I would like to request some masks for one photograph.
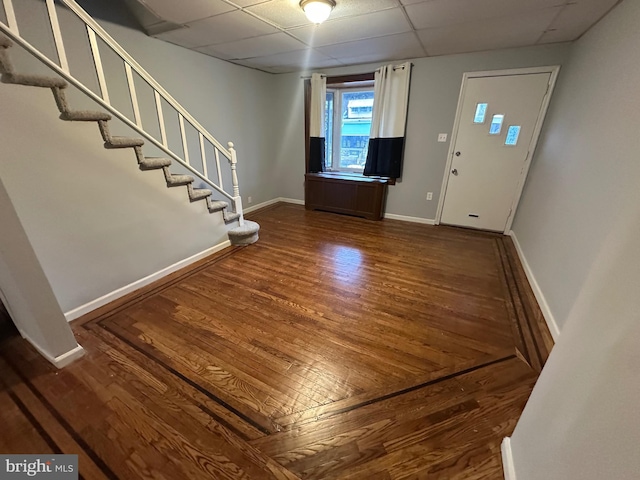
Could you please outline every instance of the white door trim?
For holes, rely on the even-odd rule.
[[[465,72],[463,76],[448,154],[440,193],[435,221],[436,225],[440,225],[449,177],[449,172],[452,165],[454,153],[461,117],[462,105],[468,80],[474,78],[516,75],[524,75],[542,73],[550,73],[549,87],[545,95],[536,124],[523,170],[521,174],[511,208],[511,211],[504,230],[504,234],[508,234],[511,229],[512,224],[521,196],[542,127],[557,80],[560,69],[559,65],[554,66],[536,67],[491,71]]]

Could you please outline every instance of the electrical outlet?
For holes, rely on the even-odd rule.
[[[438,136],[438,142],[446,142],[448,137],[447,133],[440,133]]]
[[[250,195],[247,199],[248,204],[251,204],[252,202],[252,198]]]
[[[433,193],[431,192],[427,192],[427,197],[425,198],[429,201],[431,201],[433,198]]]

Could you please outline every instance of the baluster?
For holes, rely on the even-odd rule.
[[[188,149],[187,140],[185,130],[184,122],[184,118],[182,114],[178,113],[179,117],[180,132],[181,134],[184,157],[184,160],[187,165],[190,165]]]
[[[223,185],[223,181],[220,163],[219,152],[219,151],[214,145],[214,149],[216,164],[217,172],[219,183],[219,185],[220,189],[224,190]]]
[[[125,71],[131,100],[133,109],[135,124],[140,128],[142,128],[142,125],[140,112],[135,85],[131,67],[126,61],[124,61]]]
[[[162,145],[166,148],[168,147],[166,131],[165,123],[163,113],[160,95],[158,91],[154,89],[154,94],[157,114],[160,131]]]
[[[101,92],[102,97],[105,102],[110,106],[110,101],[104,72],[100,54],[97,40],[96,35],[93,29],[87,25],[87,30],[91,49],[98,78],[98,81]]]
[[[205,148],[203,133],[199,132],[199,137],[201,156],[203,168],[203,174],[207,179],[208,177],[208,172]]]
[[[69,73],[69,66],[65,51],[60,27],[54,0],[46,0],[46,4],[50,23],[54,38],[56,49],[60,63],[60,66],[65,72]]]
[[[3,4],[7,19],[7,23],[10,29],[17,35],[19,35],[19,30],[15,13],[12,2],[11,0],[3,0]]]
[[[229,149],[231,156],[230,162],[231,164],[232,181],[233,187],[233,197],[240,197],[239,189],[237,173],[236,168],[237,161],[237,157],[233,142],[228,142]]]

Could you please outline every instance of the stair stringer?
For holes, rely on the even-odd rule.
[[[144,139],[137,137],[125,137],[113,136],[110,132],[109,123],[112,119],[111,115],[101,111],[74,110],[67,100],[65,92],[68,86],[67,82],[56,76],[52,76],[24,74],[16,71],[11,61],[10,50],[13,45],[12,41],[0,34],[0,80],[4,83],[18,85],[33,88],[50,88],[60,114],[59,118],[64,121],[75,122],[93,122],[97,123],[106,149],[132,149],[141,171],[146,171],[158,168],[149,166],[146,162],[143,151]],[[189,175],[179,175],[171,173],[169,164],[162,167],[167,187],[186,186],[189,202],[205,201],[209,213],[222,212],[222,217],[225,223],[230,223],[240,219],[242,223],[237,227],[229,231],[229,237],[232,244],[245,245],[253,243],[258,240],[259,224],[252,222],[243,226],[241,213],[228,213],[229,204],[224,201],[212,201],[213,191],[205,188],[197,188],[193,186],[195,178]]]
[[[132,149],[108,150],[103,148],[99,131],[93,123],[59,121],[52,95],[48,90],[0,84],[0,151],[0,175],[63,310],[67,312],[174,264],[228,241],[228,228],[219,215],[205,215],[206,207],[204,201],[191,205],[183,189],[166,189],[162,171],[139,172]]]

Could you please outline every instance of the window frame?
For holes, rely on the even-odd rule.
[[[329,172],[349,173],[362,175],[364,171],[364,166],[361,168],[356,168],[340,167],[342,145],[343,109],[343,93],[349,93],[368,92],[374,89],[374,84],[362,85],[360,81],[358,85],[351,86],[342,84],[338,86],[327,86],[327,92],[333,92],[333,120],[332,124],[333,128],[331,143],[332,148],[331,155],[331,165],[326,165]],[[331,132],[325,132],[326,139]]]
[[[310,78],[305,78],[304,83],[304,106],[305,152],[305,172],[309,173],[310,143],[310,115],[311,93],[311,82]],[[327,76],[326,80],[327,88],[337,87],[341,84],[345,84],[357,82],[373,82],[375,79],[375,72],[370,72],[368,73],[338,76]],[[362,173],[354,174],[362,176]]]

